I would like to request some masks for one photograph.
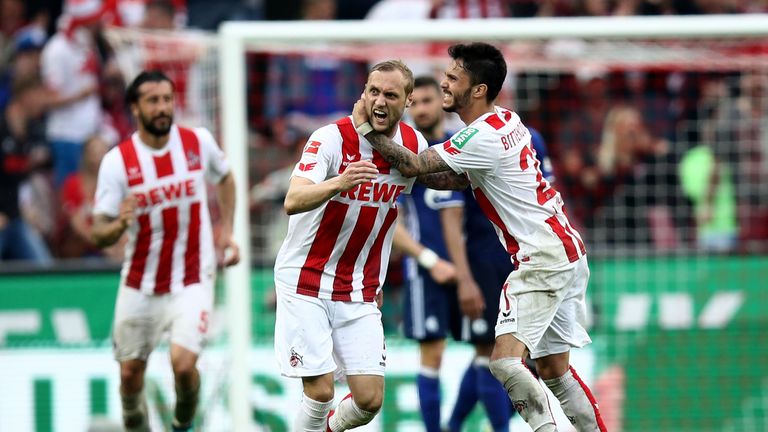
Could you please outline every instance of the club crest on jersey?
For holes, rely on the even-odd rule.
[[[299,365],[303,365],[303,356],[298,354],[293,347],[291,349],[289,361],[290,365],[295,368]]]
[[[188,167],[190,171],[200,169],[201,165],[200,157],[195,151],[191,150],[187,150],[186,154],[186,158],[188,163]]]
[[[460,149],[475,135],[480,131],[476,128],[470,127],[466,127],[453,136],[450,141],[456,147]]]

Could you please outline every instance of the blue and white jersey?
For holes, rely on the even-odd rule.
[[[432,190],[417,182],[413,186],[410,194],[401,194],[398,200],[401,207],[404,211],[404,225],[412,237],[426,247],[432,250],[442,258],[450,261],[443,236],[439,209],[462,206],[464,201],[462,191]],[[429,142],[430,146],[444,143],[452,135],[447,135],[437,142]]]
[[[509,254],[498,241],[498,236],[492,224],[485,215],[474,198],[471,188],[467,188],[462,194],[465,203],[464,216],[464,230],[466,241],[466,249],[468,253],[480,253],[489,260],[502,263],[510,263],[510,258]],[[552,165],[544,139],[538,131],[529,127],[528,129],[531,134],[531,141],[543,175],[550,183],[554,182]]]

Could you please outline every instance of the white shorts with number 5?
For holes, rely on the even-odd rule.
[[[349,302],[326,300],[294,293],[287,289],[277,288],[277,301],[275,335],[275,353],[282,375],[289,377],[309,377],[318,376],[333,372],[336,379],[342,379],[349,375],[384,375],[386,359],[386,352],[380,311],[375,303]]]
[[[213,305],[213,279],[208,279],[199,284],[189,285],[179,292],[160,295],[147,295],[135,289],[123,286],[119,288],[115,309],[113,328],[113,347],[116,360],[121,361],[137,359],[146,360],[166,331],[170,333],[170,343],[180,346],[192,352],[199,353],[203,347]]]
[[[586,311],[585,294],[590,273],[585,255],[571,265],[561,269],[518,269],[510,274],[501,292],[496,331],[496,336],[511,334],[526,345],[533,359],[552,354],[558,354],[568,351],[573,347],[580,348],[592,342],[584,327],[586,323]]]

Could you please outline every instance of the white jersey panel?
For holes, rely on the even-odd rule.
[[[579,234],[569,224],[560,194],[543,178],[532,146],[530,133],[516,113],[497,106],[494,112],[486,113],[465,128],[458,132],[441,146],[433,147],[456,173],[467,173],[478,203],[494,225],[501,241],[517,264],[535,268],[557,268],[574,262],[586,252]]]

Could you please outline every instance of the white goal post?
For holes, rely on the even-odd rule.
[[[229,269],[226,274],[226,282],[232,362],[229,401],[233,416],[233,430],[244,431],[252,429],[249,386],[250,380],[248,353],[251,341],[249,332],[251,328],[250,268],[248,209],[248,148],[246,76],[246,51],[250,49],[272,49],[276,46],[292,46],[298,50],[315,43],[355,43],[465,41],[499,42],[504,41],[549,40],[572,38],[591,40],[719,39],[768,37],[768,15],[738,15],[580,18],[534,18],[478,20],[438,20],[387,22],[352,21],[342,22],[226,22],[219,29],[220,65],[219,71],[222,142],[231,161],[238,190],[234,232],[242,247],[243,264]],[[390,57],[400,57],[396,51]]]

